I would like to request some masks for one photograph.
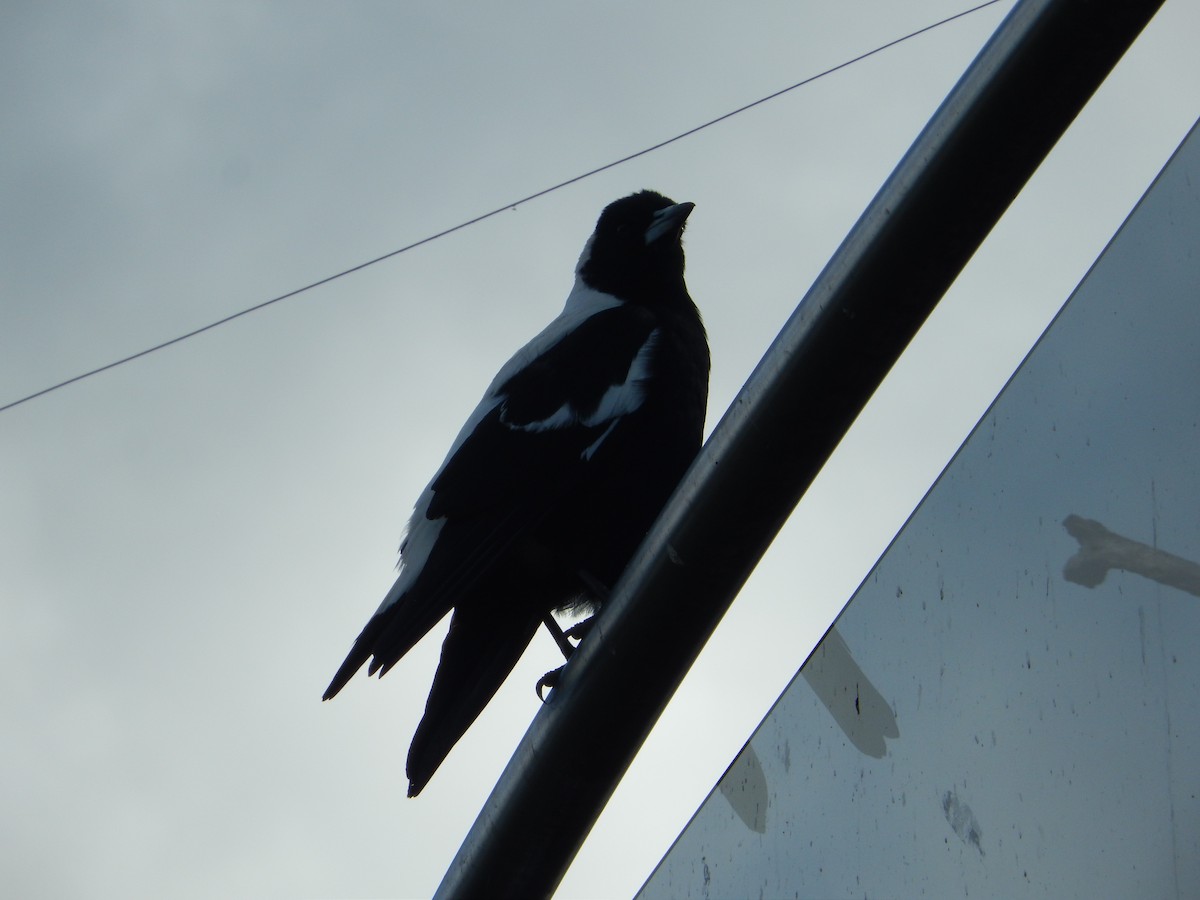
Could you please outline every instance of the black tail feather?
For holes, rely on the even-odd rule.
[[[323,701],[332,699],[358,671],[371,655],[378,637],[384,626],[383,616],[375,616],[368,623],[355,641],[351,650],[337,671],[323,695]]]
[[[410,602],[407,595],[394,605],[370,619],[356,640],[351,650],[337,671],[321,699],[326,700],[333,698],[362,667],[369,657],[373,657],[367,672],[372,675],[382,668],[383,674],[403,657],[445,615],[445,611],[434,610],[431,615]],[[421,615],[414,616],[414,611]]]
[[[416,731],[408,757],[409,797],[417,796],[460,738],[475,720],[514,667],[536,632],[542,617],[536,612],[524,616],[502,603],[483,607],[471,606],[455,610],[423,718]]]

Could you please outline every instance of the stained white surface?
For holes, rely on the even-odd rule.
[[[1200,136],[1195,131],[873,570],[820,646],[675,845],[640,897],[1195,896],[1200,892],[1200,601],[1197,448],[1200,444],[1200,256]]]

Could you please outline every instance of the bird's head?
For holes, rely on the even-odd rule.
[[[689,202],[679,204],[653,191],[644,190],[611,203],[603,211],[580,259],[576,273],[593,289],[614,295],[623,301],[649,305],[673,302],[680,295],[687,297],[684,281],[684,256],[681,241],[687,218],[695,205]]]

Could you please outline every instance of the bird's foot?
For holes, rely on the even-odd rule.
[[[543,618],[543,623],[554,638],[565,658],[569,661],[579,644],[571,644],[572,640],[580,642],[589,634],[595,623],[595,615],[574,624],[566,630],[560,628],[552,615],[548,614]],[[535,689],[540,699],[544,702],[543,690],[556,688],[565,665],[543,675],[536,684]]]
[[[557,686],[563,670],[566,666],[562,666],[543,675],[538,681],[535,687],[536,692],[540,700],[545,703],[546,699],[543,695],[543,689],[547,688],[552,690]]]
[[[573,653],[575,648],[568,639],[568,634],[575,629],[571,628],[568,632],[564,632],[554,618],[552,614],[548,613],[543,616],[543,623],[563,654],[565,659],[569,659]]]
[[[563,632],[563,636],[568,639],[572,639],[581,642],[590,632],[595,624],[596,618],[594,615],[573,625]]]

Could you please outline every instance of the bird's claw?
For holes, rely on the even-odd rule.
[[[595,623],[595,617],[594,615],[571,626],[563,632],[564,637],[581,642],[591,631]]]
[[[540,700],[545,703],[546,699],[543,695],[543,689],[548,688],[552,691],[557,685],[565,665],[544,674],[537,682],[535,689]]]

